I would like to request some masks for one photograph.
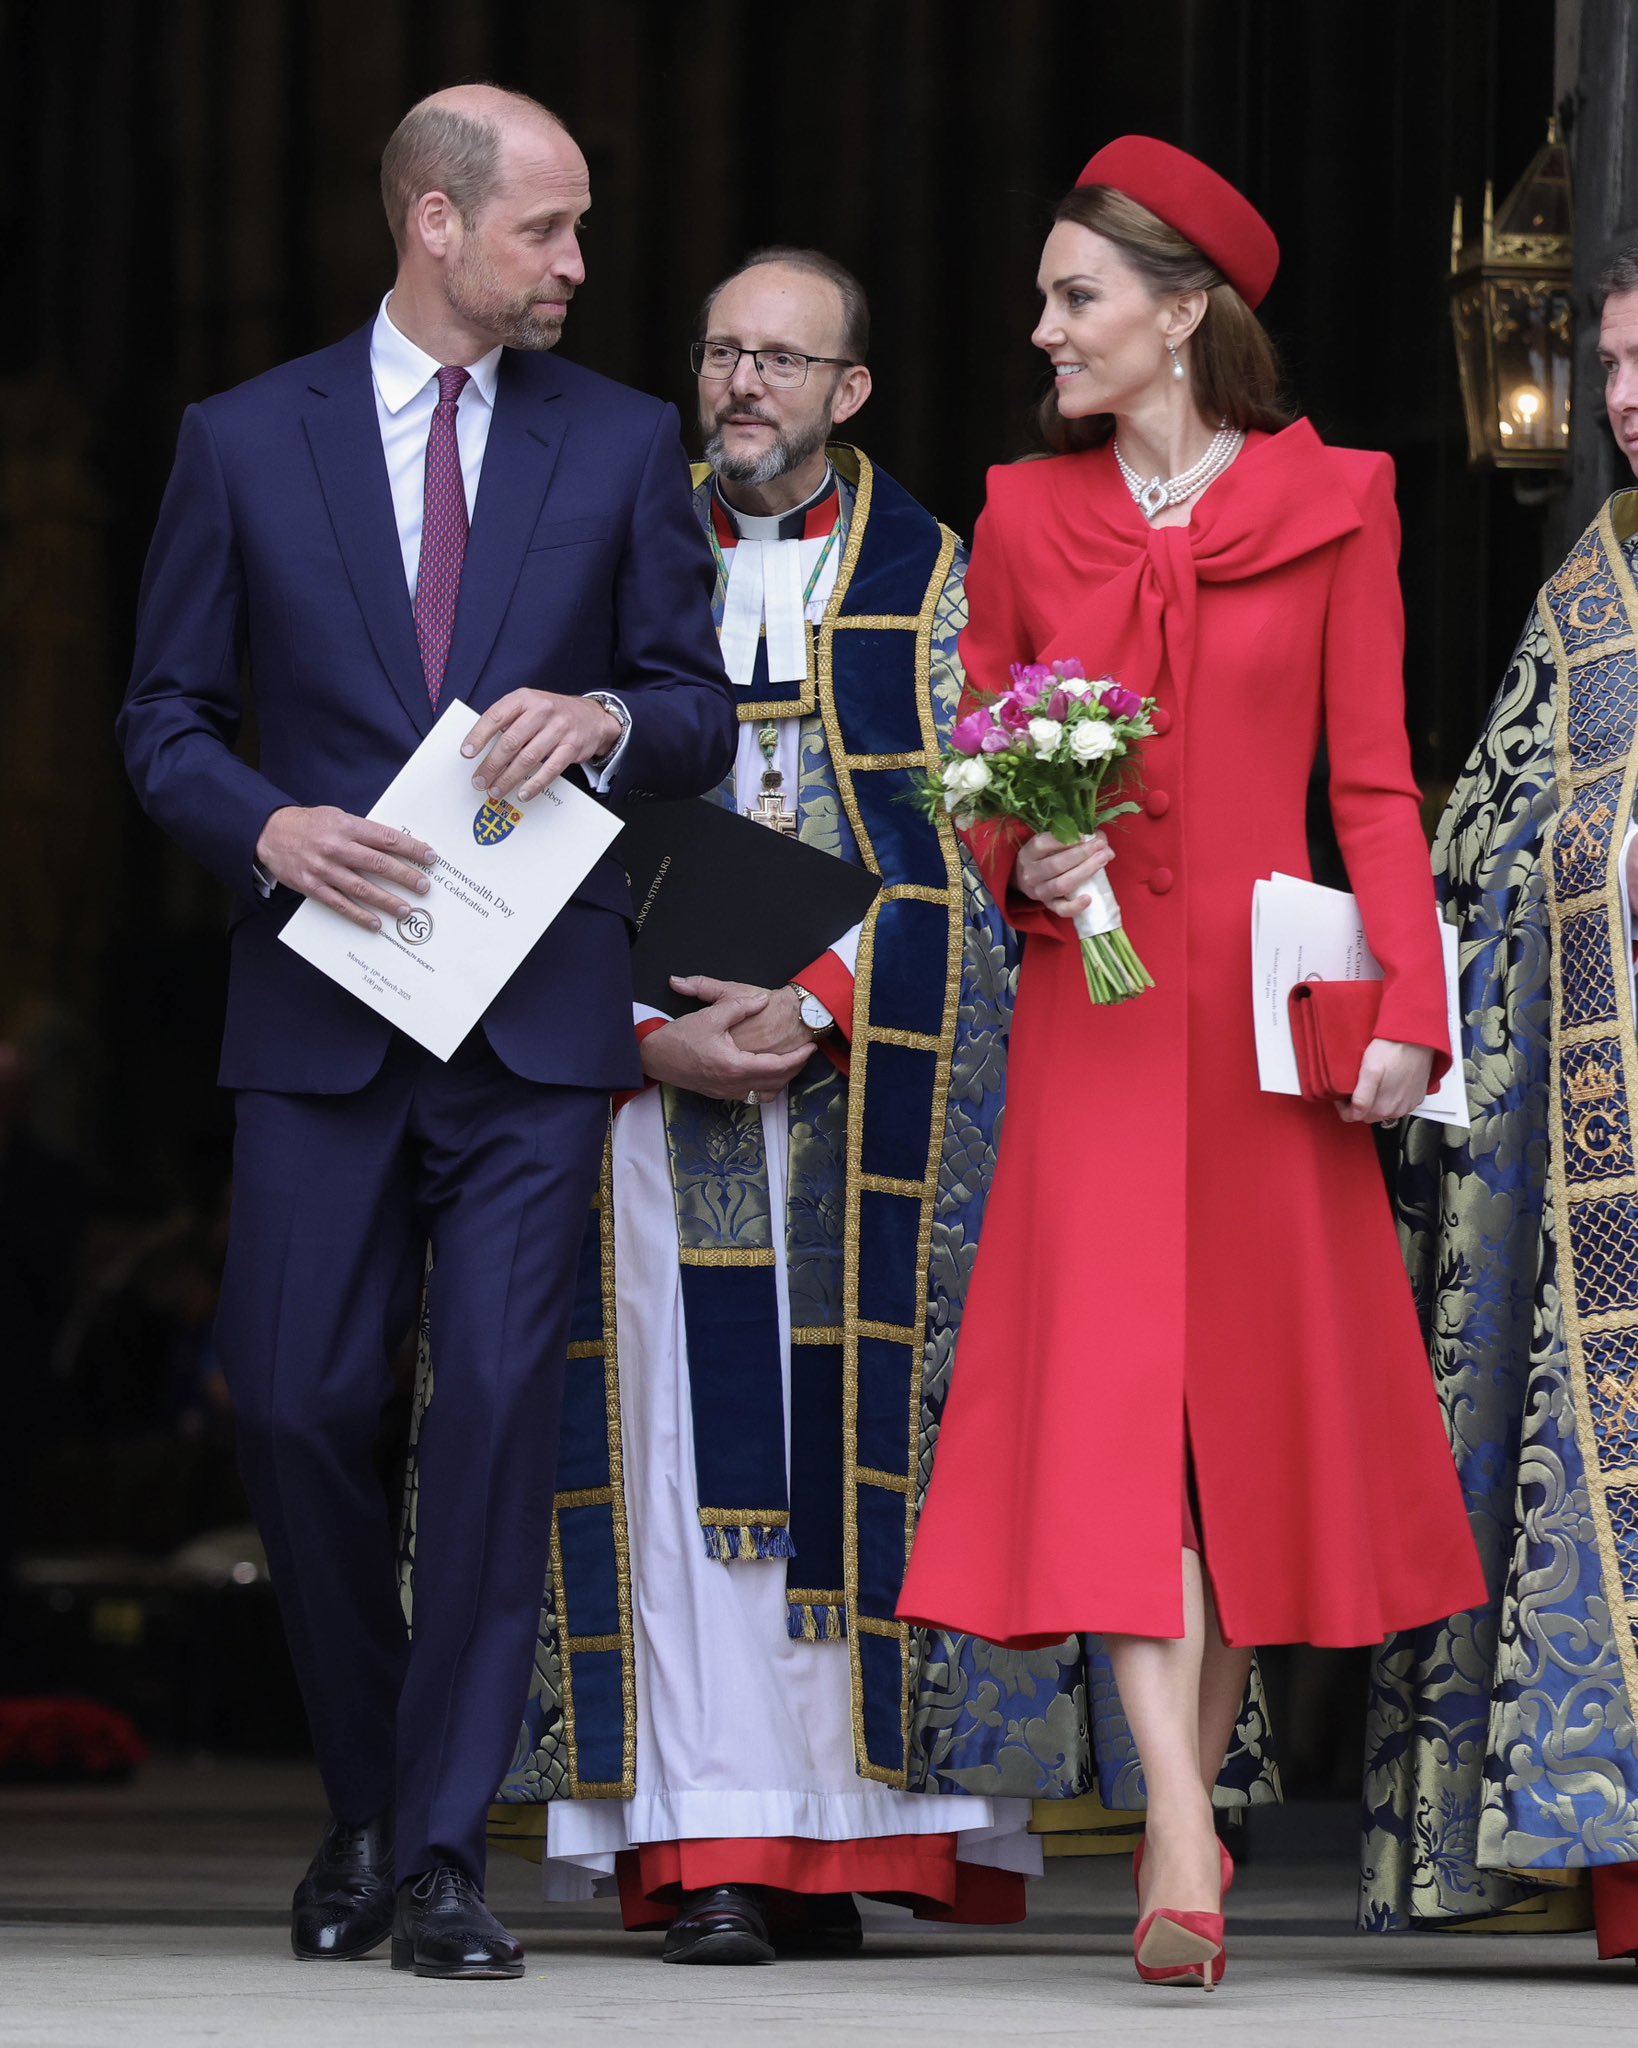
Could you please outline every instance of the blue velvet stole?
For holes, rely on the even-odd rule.
[[[621,1461],[621,1429],[615,1339],[612,1149],[606,1146],[598,1196],[581,1244],[579,1279],[571,1327],[559,1454],[548,1594],[561,1658],[561,1707],[569,1796],[632,1796],[635,1789],[636,1707],[632,1639],[630,1551]],[[508,1779],[505,1797],[540,1796]]]
[[[844,1492],[846,1361],[841,1329],[846,1263],[846,1097],[829,1063],[819,1056],[791,1090],[786,1239],[791,1293],[791,1401],[788,1471],[771,1218],[760,1112],[753,1104],[724,1103],[667,1089],[665,1111],[676,1199],[699,1513],[708,1554],[719,1560],[787,1558],[787,1626],[793,1637],[825,1641],[847,1628]],[[943,544],[942,529],[889,482],[872,517],[852,477],[843,479],[845,545],[836,588],[815,639],[813,669],[818,730],[805,730],[796,807],[800,837],[845,857],[864,858],[868,840],[841,826],[841,767],[829,759],[838,731],[855,744],[838,711],[838,676],[854,701],[900,705],[909,714],[902,737],[916,741],[928,710],[925,662],[918,690],[915,637],[879,623],[885,613],[920,615]],[[869,641],[835,638],[836,624],[867,620]],[[741,720],[768,715],[753,684]],[[912,832],[937,843],[937,829],[907,812]],[[873,759],[878,733],[866,728],[857,741]],[[918,1255],[914,1239],[899,1254],[907,1264]],[[867,782],[867,803],[888,793]]]
[[[846,597],[829,609],[817,635],[820,699],[844,816],[864,859],[885,884],[866,921],[858,955],[849,1093],[843,1275],[844,1594],[850,1638],[856,1755],[863,1776],[906,1786],[914,1668],[912,1631],[895,1617],[916,1504],[925,1358],[934,1285],[931,1254],[951,1070],[958,1035],[965,922],[962,857],[953,830],[924,818],[911,802],[916,776],[935,759],[939,731],[930,688],[935,617],[957,551],[955,538],[863,455],[832,451],[839,473],[857,483],[857,506],[842,569]]]

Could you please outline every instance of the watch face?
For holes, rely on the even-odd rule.
[[[800,1014],[802,1021],[809,1029],[821,1032],[830,1028],[834,1020],[826,1006],[816,997],[810,994],[803,994],[800,1004]]]

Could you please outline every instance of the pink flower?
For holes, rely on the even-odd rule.
[[[1061,721],[1067,717],[1071,705],[1076,701],[1063,689],[1054,690],[1049,702],[1038,715]]]
[[[1051,685],[1055,679],[1053,669],[1042,663],[1012,664],[1010,670],[1015,692],[1022,693],[1027,691],[1037,695]]]
[[[1010,733],[1024,732],[1034,711],[1034,692],[1021,687],[1003,695],[994,707],[994,715],[998,724]]]
[[[996,727],[992,724],[986,732],[981,742],[980,751],[985,754],[994,754],[1006,751],[1023,738],[1021,733],[1016,738],[1011,734]]]
[[[1074,680],[1086,680],[1084,668],[1077,658],[1052,663],[1052,671],[1060,681]]]
[[[979,709],[970,713],[955,724],[950,739],[951,750],[965,756],[973,756],[984,750],[986,737],[995,730],[989,711]]]
[[[1143,710],[1144,700],[1136,693],[1118,684],[1113,684],[1104,691],[1102,703],[1113,719],[1135,719]]]

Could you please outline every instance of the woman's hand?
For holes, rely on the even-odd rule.
[[[1410,1112],[1428,1093],[1434,1054],[1430,1048],[1375,1038],[1368,1046],[1363,1058],[1358,1081],[1351,1101],[1337,1104],[1338,1113],[1345,1123],[1392,1123]]]
[[[1099,831],[1085,841],[1065,846],[1049,833],[1036,834],[1018,853],[1013,879],[1020,893],[1067,919],[1088,906],[1089,898],[1086,893],[1094,877],[1115,859],[1106,835]]]

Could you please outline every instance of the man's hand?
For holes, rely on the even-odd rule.
[[[775,1094],[788,1085],[812,1054],[812,1036],[806,1032],[800,1051],[783,1053],[748,1051],[736,1041],[735,1033],[769,1005],[766,991],[753,990],[711,1001],[709,1007],[672,1022],[644,1037],[640,1048],[645,1073],[652,1079],[720,1100],[741,1100]]]
[[[1368,1044],[1352,1100],[1336,1105],[1344,1122],[1386,1123],[1396,1121],[1411,1111],[1428,1093],[1434,1055],[1430,1048],[1377,1039]]]
[[[734,1042],[742,1052],[781,1055],[812,1052],[817,1036],[800,1018],[800,997],[790,985],[777,989],[764,989],[747,984],[719,981],[707,976],[673,977],[670,984],[680,992],[712,1005],[727,999],[766,998],[764,1007],[750,1015],[734,1032]]]
[[[586,698],[522,688],[503,697],[478,720],[461,747],[464,756],[474,759],[485,756],[473,776],[473,785],[496,800],[516,794],[524,802],[536,796],[569,767],[604,757],[615,749],[623,730],[620,720],[604,706]]]
[[[285,806],[271,813],[255,848],[257,861],[277,882],[338,911],[359,926],[372,931],[381,929],[382,915],[395,918],[404,908],[404,893],[424,895],[431,886],[425,870],[438,862],[433,850],[404,831],[349,814],[337,808]]]

